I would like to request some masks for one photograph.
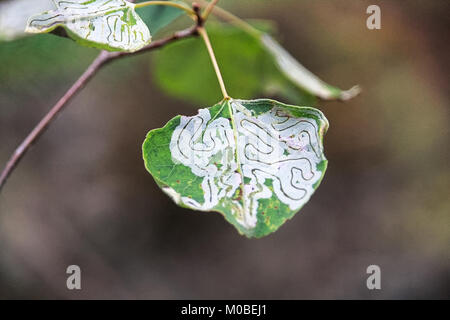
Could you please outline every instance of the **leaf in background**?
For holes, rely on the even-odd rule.
[[[258,30],[264,30],[264,33],[250,34],[234,26],[208,23],[208,30],[227,88],[231,95],[249,99],[261,94],[279,97],[298,105],[315,105],[317,101],[316,96],[325,99],[335,99],[348,100],[359,93],[358,87],[345,91],[327,84],[306,69],[298,62],[272,38],[265,32],[272,29],[267,21],[263,22],[256,24]],[[153,68],[156,82],[165,92],[179,98],[191,100],[196,103],[213,104],[221,94],[215,80],[215,74],[208,61],[208,55],[200,39],[189,39],[166,47],[155,54]]]
[[[184,40],[165,47],[155,53],[152,67],[157,84],[166,92],[174,96],[197,103],[210,105],[215,103],[221,95],[214,71],[211,65],[207,51],[201,39],[194,38]],[[258,40],[250,36],[241,30],[227,25],[208,23],[208,32],[228,90],[232,96],[237,96],[247,99],[252,98],[263,92],[269,73],[265,71],[270,65],[270,60],[267,54],[262,50]],[[272,68],[277,72],[276,68]]]
[[[36,33],[47,33],[58,27],[62,27],[66,30],[70,37],[82,45],[95,47],[112,51],[127,51],[131,52],[136,51],[151,42],[150,33],[146,25],[136,13],[134,9],[135,4],[122,0],[53,0],[56,6],[56,10],[48,11],[30,18],[25,32]]]
[[[51,0],[6,0],[0,2],[0,41],[9,41],[26,35],[25,30],[28,18],[33,15],[48,10],[53,9],[54,5]]]
[[[261,42],[273,57],[277,66],[278,66],[281,72],[296,85],[310,93],[322,99],[328,100],[333,99],[348,100],[359,94],[360,90],[358,86],[357,86],[345,91],[327,84],[320,79],[302,65],[293,57],[277,42],[268,34],[263,34],[261,37]]]
[[[156,34],[159,30],[163,28],[172,22],[177,18],[181,16],[184,12],[178,8],[166,6],[149,6],[138,9],[138,13],[141,18],[147,25],[152,32],[152,34]],[[136,1],[137,3],[142,2],[147,0],[142,0],[140,1]]]
[[[323,137],[328,127],[328,121],[320,111],[315,108],[291,106],[267,99],[253,100],[236,100],[232,99],[220,102],[212,107],[200,110],[197,116],[178,116],[169,121],[164,127],[149,132],[143,145],[143,155],[146,167],[161,188],[180,206],[201,211],[218,211],[241,233],[249,237],[262,237],[275,231],[288,219],[292,217],[309,199],[322,180],[327,164],[323,151]]]
[[[27,92],[41,84],[56,82],[66,83],[81,73],[97,54],[96,50],[80,46],[74,42],[47,34],[43,34],[33,37],[25,37],[12,41],[0,43],[0,59],[1,63],[0,72],[0,85],[1,89],[10,90],[15,90]],[[67,57],[76,57],[68,63]],[[4,106],[0,101],[0,108]]]

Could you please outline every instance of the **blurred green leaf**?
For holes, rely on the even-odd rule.
[[[85,46],[89,46],[112,51],[126,51],[133,52],[140,49],[151,41],[150,33],[146,25],[134,10],[134,4],[123,0],[92,0],[88,1],[84,0],[54,0],[56,10],[47,11],[31,17],[28,22],[26,32],[33,33],[48,33],[59,27],[63,27],[67,31],[68,35],[80,44]]]
[[[250,99],[261,94],[269,95],[274,97],[280,96],[295,104],[306,105],[315,105],[315,97],[291,85],[273,63],[272,58],[263,47],[258,39],[235,27],[228,25],[209,22],[208,31],[223,76],[227,86],[227,90],[231,96],[238,96],[244,99]],[[206,104],[212,104],[222,96],[206,49],[201,39],[187,39],[167,46],[155,54],[153,62],[154,75],[157,83],[164,91],[176,97],[189,100],[195,103]],[[259,28],[269,29],[270,22],[259,22]]]
[[[251,34],[232,26],[220,24],[208,24],[208,31],[230,96],[238,96],[249,99],[261,94],[282,98],[292,103],[300,105],[315,105],[317,101],[316,97],[326,100],[332,99],[349,100],[359,93],[360,89],[356,86],[348,90],[342,90],[324,82],[303,66],[278,43],[269,34],[271,28],[268,22],[260,23],[256,29],[264,31]],[[198,39],[193,39],[169,46],[157,54],[154,60],[155,77],[161,88],[171,95],[198,103],[211,104],[220,97],[220,93],[213,70],[209,65],[207,53]]]
[[[167,194],[180,206],[200,211],[217,211],[241,233],[249,237],[263,237],[275,231],[288,219],[292,218],[308,201],[319,185],[326,171],[327,161],[323,152],[323,137],[328,127],[328,121],[320,111],[314,108],[291,106],[267,99],[251,100],[231,100],[222,101],[209,108],[199,110],[196,116],[178,116],[169,121],[164,127],[149,132],[143,145],[143,155],[146,167],[162,190]]]
[[[6,42],[0,43],[0,59],[1,63],[0,72],[0,82],[2,86],[19,88],[22,86],[28,86],[33,83],[45,82],[49,80],[58,81],[62,79],[70,79],[82,72],[97,54],[96,50],[80,46],[74,42],[60,37],[46,34],[30,37],[26,37]],[[67,63],[68,57],[77,57],[72,59]]]
[[[168,46],[156,53],[154,61],[155,76],[159,85],[167,92],[175,96],[204,104],[212,104],[222,96],[206,49],[200,37],[181,41]],[[208,24],[208,31],[228,90],[231,95],[246,98],[250,98],[255,95],[260,87],[264,77],[260,63],[266,58],[258,45],[258,41],[236,28],[213,24]]]

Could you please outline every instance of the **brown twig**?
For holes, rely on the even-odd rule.
[[[5,184],[9,176],[29,149],[45,131],[67,104],[93,77],[105,64],[123,57],[139,54],[160,48],[173,41],[193,36],[198,34],[198,29],[203,23],[203,19],[198,19],[196,25],[187,29],[179,31],[170,36],[153,42],[139,51],[131,53],[125,52],[112,52],[102,51],[80,77],[63,96],[42,119],[38,124],[17,148],[8,161],[0,175],[0,192]]]

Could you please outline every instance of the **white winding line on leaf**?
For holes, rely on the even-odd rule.
[[[131,52],[139,50],[151,41],[151,35],[146,25],[137,14],[134,10],[135,4],[122,0],[95,0],[91,1],[81,0],[53,0],[56,9],[33,16],[29,19],[26,32],[33,33],[42,33],[49,32],[59,26],[63,26],[75,35],[75,37],[89,42],[100,47],[105,46],[114,49],[118,49]]]
[[[172,134],[170,145],[170,150],[174,163],[184,165],[190,168],[193,174],[204,179],[201,184],[204,192],[204,202],[200,203],[188,197],[180,195],[171,188],[162,189],[177,202],[196,210],[209,211],[220,205],[225,206],[231,201],[233,214],[238,222],[248,230],[257,226],[258,200],[272,198],[273,192],[265,183],[270,182],[277,198],[292,210],[297,210],[308,201],[314,190],[314,184],[320,180],[321,174],[316,166],[325,159],[316,121],[306,118],[295,118],[284,112],[282,108],[276,107],[256,117],[237,100],[231,100],[231,107],[238,134],[237,141],[238,148],[237,153],[234,133],[230,120],[222,117],[211,121],[211,115],[208,109],[200,109],[198,115],[190,117],[182,116],[179,124]],[[239,161],[242,175],[250,181],[244,184],[242,197],[245,201],[240,202],[231,198],[242,183],[237,161]]]

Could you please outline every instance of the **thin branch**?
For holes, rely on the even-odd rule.
[[[81,76],[63,96],[44,117],[25,139],[17,148],[6,165],[0,176],[0,191],[11,173],[31,146],[47,128],[52,122],[63,108],[73,97],[94,75],[97,71],[108,59],[108,52],[102,51]]]
[[[63,96],[51,109],[25,139],[16,149],[10,158],[0,175],[0,192],[5,184],[8,178],[23,157],[30,148],[46,130],[71,99],[80,91],[105,64],[123,57],[144,53],[164,46],[169,43],[179,39],[190,37],[198,34],[199,24],[192,27],[175,33],[171,36],[153,42],[139,51],[131,53],[125,52],[112,52],[102,51],[80,77]]]

